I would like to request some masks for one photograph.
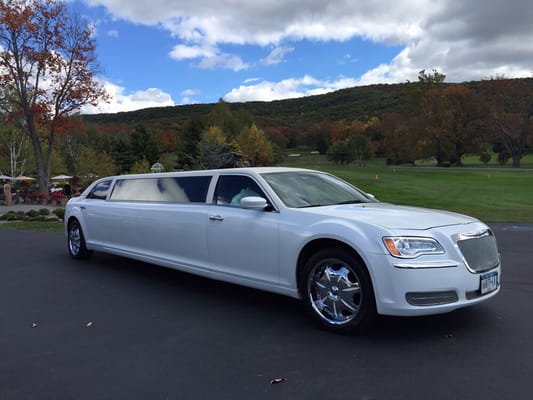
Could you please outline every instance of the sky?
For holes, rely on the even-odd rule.
[[[83,15],[94,28],[99,66],[98,78],[111,96],[110,102],[84,108],[84,113],[130,111],[142,108],[216,102],[220,99],[230,102],[267,101],[321,94],[349,87],[386,83],[416,81],[420,70],[436,70],[446,75],[446,82],[460,82],[498,77],[533,77],[533,1],[527,0],[204,0],[67,0],[76,13]]]

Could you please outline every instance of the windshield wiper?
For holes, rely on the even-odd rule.
[[[310,205],[305,205],[299,206],[296,208],[308,208],[317,207],[326,206],[329,204],[308,204]]]
[[[354,200],[349,200],[336,203],[336,205],[351,204],[359,204],[367,201],[359,200],[352,199]]]

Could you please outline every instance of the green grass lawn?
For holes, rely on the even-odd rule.
[[[64,228],[63,227],[63,222],[48,222],[34,221],[30,222],[26,221],[11,221],[0,223],[0,228],[11,229],[15,229],[36,231],[57,232],[62,232]]]
[[[378,199],[383,202],[440,209],[467,214],[488,222],[533,222],[533,169],[489,168],[475,167],[456,168],[416,167],[386,167],[383,160],[372,160],[366,167],[358,167],[353,164],[342,166],[329,163],[316,154],[303,157],[292,157],[287,159],[283,165],[317,169],[329,172],[346,180],[363,190],[374,195]]]

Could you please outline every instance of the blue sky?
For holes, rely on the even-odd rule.
[[[446,74],[449,82],[476,80],[497,76],[520,77],[533,77],[533,25],[530,21],[533,9],[531,1],[475,0],[467,3],[462,0],[368,0],[361,2],[354,0],[197,0],[71,0],[70,5],[94,26],[100,67],[99,78],[113,97],[110,102],[84,112],[117,112],[149,107],[199,103],[214,103],[221,97],[230,102],[259,100],[266,101],[324,93],[348,87],[378,83],[395,83],[418,79],[418,71],[436,69]]]

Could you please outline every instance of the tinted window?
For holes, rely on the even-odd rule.
[[[91,190],[87,196],[87,198],[92,199],[96,199],[105,200],[112,181],[111,180],[107,180],[99,183]]]
[[[240,206],[240,201],[243,197],[252,196],[267,198],[262,190],[253,179],[246,176],[232,175],[222,175],[219,179],[215,193],[215,203],[218,204],[225,205]]]
[[[193,176],[189,177],[175,177],[151,178],[119,179],[116,183],[110,198],[112,200],[150,201],[161,202],[205,202],[211,178],[210,176]]]

